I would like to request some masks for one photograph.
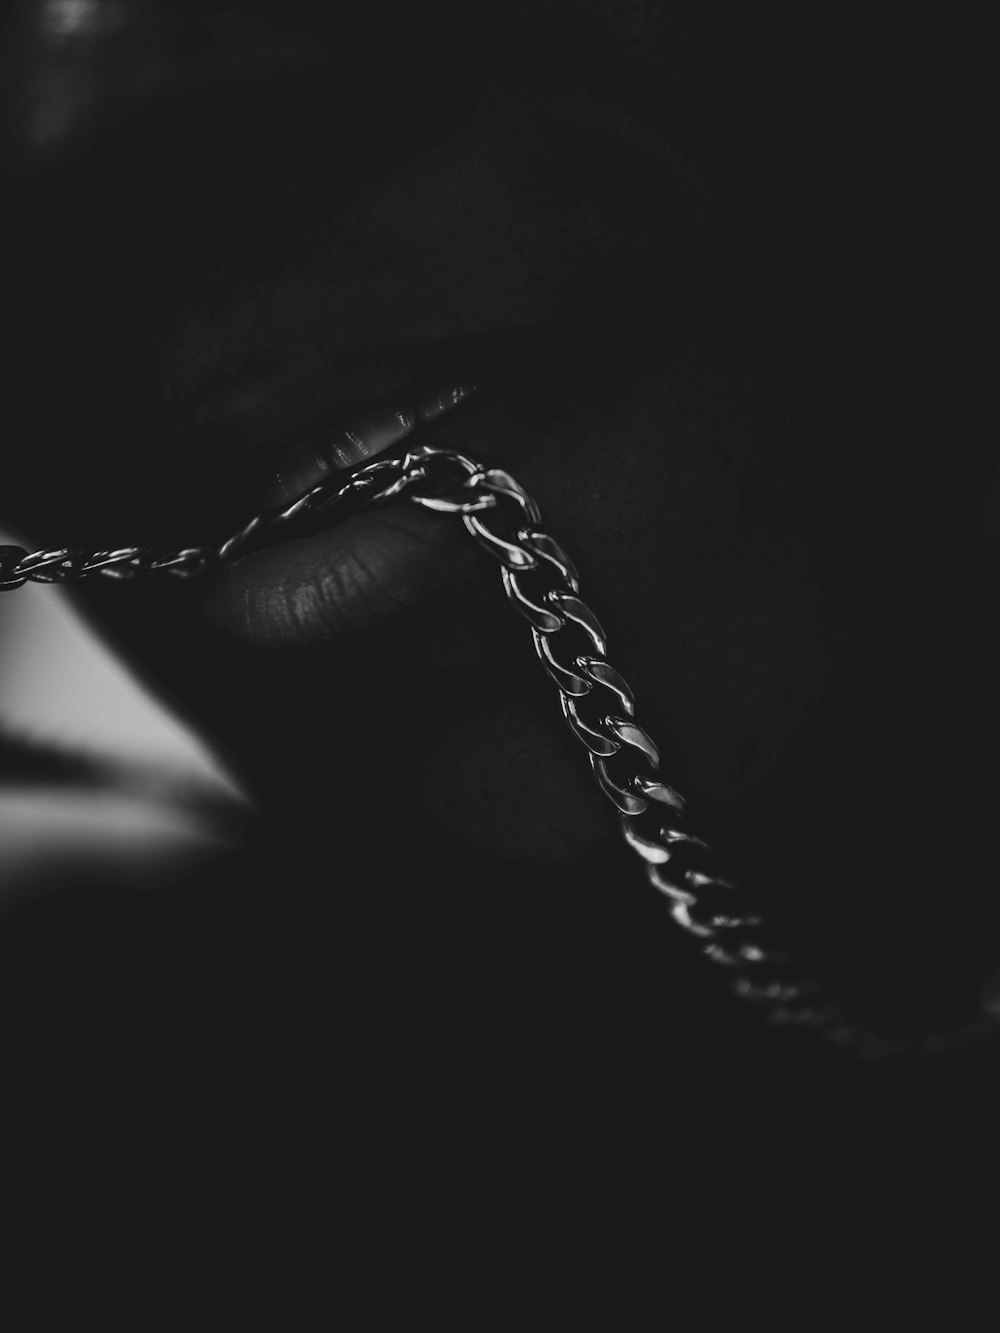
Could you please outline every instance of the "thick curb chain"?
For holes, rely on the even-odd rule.
[[[935,1056],[996,1037],[1000,1024],[989,1010],[962,1023],[907,1032],[882,1032],[850,1020],[848,1003],[794,965],[786,946],[787,935],[767,920],[720,870],[710,848],[690,827],[684,799],[660,778],[660,758],[655,743],[636,720],[634,694],[622,675],[608,662],[606,637],[597,617],[581,597],[577,569],[558,543],[543,529],[537,504],[509,474],[448,450],[419,445],[398,458],[374,460],[342,482],[323,482],[285,508],[262,512],[220,545],[159,553],[141,546],[89,552],[65,549],[30,553],[19,547],[0,546],[0,590],[22,586],[25,582],[62,583],[97,575],[125,580],[154,573],[190,578],[286,535],[305,519],[321,516],[326,521],[403,496],[427,509],[459,515],[471,537],[499,563],[507,600],[529,624],[538,658],[555,685],[565,720],[586,751],[598,786],[616,808],[624,840],[643,866],[648,882],[668,900],[671,918],[696,941],[705,958],[729,971],[732,993],[757,1007],[771,1024],[805,1032],[865,1059]]]

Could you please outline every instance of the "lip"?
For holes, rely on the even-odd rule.
[[[417,412],[416,430],[432,425],[430,413],[418,410],[444,386],[488,384],[491,394],[538,378],[546,363],[543,346],[570,344],[547,325],[541,330],[472,335],[426,347],[370,351],[328,360],[307,357],[268,376],[205,395],[196,407],[179,407],[180,421],[171,431],[172,442],[163,452],[164,466],[154,485],[146,485],[149,496],[137,525],[147,543],[200,544],[222,538],[260,510],[290,501],[289,489],[309,489],[309,483],[300,476],[283,489],[276,479],[301,455],[315,449],[322,454],[350,423],[397,406],[412,405]],[[178,514],[184,514],[184,528],[178,532]]]
[[[217,396],[193,383],[185,388],[176,447],[168,451],[162,489],[173,498],[172,513],[159,514],[159,500],[147,526],[163,541],[175,539],[178,507],[190,516],[186,538],[192,545],[242,522],[258,508],[265,507],[274,476],[302,448],[329,438],[355,417],[394,403],[413,403],[443,385],[480,384],[493,396],[574,373],[593,356],[599,356],[610,332],[618,342],[639,339],[657,327],[653,312],[637,312],[634,293],[624,290],[614,296],[584,304],[569,317],[551,317],[528,327],[455,335],[434,343],[301,358],[269,375],[245,378]],[[654,313],[662,326],[662,309]]]
[[[317,645],[351,638],[404,616],[454,577],[456,563],[449,525],[410,506],[393,505],[388,509],[360,513],[310,535],[277,542],[220,568],[212,578],[203,606],[217,631],[261,648]],[[346,477],[367,460],[390,454],[412,443],[412,433],[429,430],[465,406],[475,391],[470,385],[421,396],[414,405],[380,408],[354,419],[330,435],[323,446],[310,447],[294,456],[258,491],[260,508],[284,505],[337,472]]]
[[[437,420],[455,410],[475,393],[475,385],[458,385],[421,396],[414,401],[405,401],[372,409],[349,420],[335,430],[319,437],[315,443],[292,455],[282,464],[269,484],[263,487],[257,498],[261,508],[285,506],[337,473],[349,471],[394,448],[407,438],[419,424]]]
[[[322,644],[343,642],[406,618],[451,585],[477,553],[452,518],[395,502],[387,506],[355,515],[312,535],[282,541],[222,566],[208,581],[202,609],[214,633],[228,641],[260,650],[312,649]],[[501,341],[502,353],[475,397],[441,419],[418,425],[398,448],[419,442],[452,448],[486,463],[494,460],[502,446],[505,465],[518,466],[526,401],[541,403],[538,421],[542,421],[562,383],[574,384],[604,363],[608,334],[615,334],[618,355],[647,332],[646,322],[633,316],[628,324],[621,318],[621,298],[595,303],[570,322],[560,320]],[[273,463],[267,475],[260,476],[235,521],[242,522],[272,498],[276,468]],[[519,411],[511,418],[510,407],[516,401]]]

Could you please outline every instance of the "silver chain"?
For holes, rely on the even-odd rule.
[[[164,553],[142,546],[90,552],[66,549],[30,553],[17,546],[0,546],[0,591],[32,582],[64,583],[96,575],[124,580],[155,573],[190,578],[294,532],[306,519],[322,517],[324,522],[401,497],[428,509],[460,516],[468,532],[500,565],[504,591],[511,605],[529,623],[537,655],[557,688],[560,705],[571,730],[586,749],[597,784],[617,810],[624,840],[643,866],[648,882],[668,899],[671,918],[696,941],[705,958],[729,971],[733,994],[757,1007],[769,1023],[809,1033],[866,1059],[935,1056],[996,1037],[1000,1023],[989,1009],[960,1023],[902,1032],[882,1031],[851,1020],[849,1004],[795,966],[788,951],[789,930],[781,931],[720,871],[710,847],[691,829],[684,799],[661,779],[658,748],[635,718],[634,692],[608,660],[605,632],[580,593],[577,569],[558,543],[543,529],[538,505],[510,475],[452,451],[425,445],[367,464],[342,481],[331,478],[284,507],[258,514],[219,546],[192,547]]]

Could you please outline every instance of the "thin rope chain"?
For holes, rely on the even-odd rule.
[[[469,534],[500,564],[505,597],[530,626],[536,652],[555,685],[565,720],[587,751],[597,784],[617,810],[623,837],[644,868],[647,881],[669,901],[671,918],[694,940],[707,960],[729,971],[732,993],[758,1008],[769,1023],[806,1033],[864,1059],[935,1056],[997,1038],[1000,1025],[991,1005],[964,1022],[934,1025],[914,1031],[884,1031],[851,1019],[849,1003],[795,965],[788,948],[789,931],[768,920],[718,867],[714,853],[690,826],[684,799],[660,778],[660,757],[655,743],[635,719],[634,694],[621,674],[608,662],[606,636],[596,616],[580,595],[579,577],[572,561],[542,526],[537,504],[505,470],[486,467],[451,450],[419,445],[397,458],[374,460],[341,482],[331,478],[285,507],[261,512],[218,546],[191,547],[165,552],[137,546],[95,551],[63,549],[30,553],[18,546],[0,546],[0,591],[29,583],[66,583],[94,576],[127,579],[156,574],[190,579],[293,532],[305,519],[322,516],[325,522],[402,497],[429,509],[460,516]]]

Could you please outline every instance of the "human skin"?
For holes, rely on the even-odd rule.
[[[779,817],[783,801],[809,783],[852,712],[913,659],[935,572],[968,556],[957,540],[987,472],[983,444],[965,440],[947,477],[900,449],[916,335],[905,273],[920,236],[887,247],[884,207],[901,207],[860,156],[899,128],[892,44],[861,54],[849,7],[769,7],[765,16],[727,5],[477,6],[475,22],[446,6],[340,12],[328,6],[95,4],[16,4],[3,30],[13,242],[6,247],[6,316],[17,333],[2,518],[37,545],[180,544],[224,536],[247,511],[254,485],[315,430],[377,405],[474,378],[478,395],[421,435],[508,470],[539,500],[545,523],[579,564],[584,595],[609,630],[610,658],[636,690],[638,717],[662,748],[665,778],[731,827]],[[347,529],[325,575],[311,571],[306,613],[276,610],[258,566],[240,565],[197,583],[84,584],[76,596],[119,649],[220,750],[277,823],[351,829],[360,812],[383,811],[452,879],[490,885],[574,876],[618,834],[491,565],[455,521],[396,504],[368,527],[362,559]],[[921,517],[934,502],[938,541],[929,551]],[[921,429],[941,409],[933,394],[922,404]]]

